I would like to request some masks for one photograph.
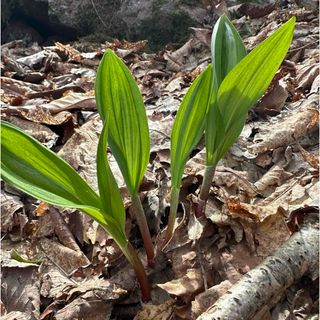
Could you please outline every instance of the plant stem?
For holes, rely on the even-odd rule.
[[[138,194],[133,194],[132,197],[132,208],[139,227],[140,231],[143,241],[147,257],[148,265],[149,267],[154,268],[155,264],[154,257],[155,256],[154,251],[153,243],[152,242],[149,229],[144,211],[142,205],[140,198]]]
[[[145,302],[151,301],[151,296],[147,278],[144,268],[137,254],[132,245],[128,242],[126,247],[121,249],[126,257],[131,264],[136,274],[136,276],[139,282],[142,296],[142,301]]]
[[[179,202],[179,199],[180,189],[173,186],[171,189],[171,200],[169,217],[168,224],[167,228],[163,245],[167,244],[172,237],[175,223],[177,210]]]
[[[202,184],[199,197],[198,200],[198,204],[196,212],[196,217],[199,218],[203,216],[204,216],[206,204],[208,197],[211,185],[215,172],[216,166],[214,165],[212,166],[206,166]]]

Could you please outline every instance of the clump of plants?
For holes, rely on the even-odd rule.
[[[155,251],[139,195],[139,188],[149,161],[150,145],[148,125],[142,97],[137,85],[128,68],[111,50],[107,50],[99,66],[95,86],[97,107],[103,123],[103,127],[99,140],[96,157],[96,161],[99,195],[88,185],[68,163],[17,127],[2,120],[1,126],[2,178],[9,184],[38,199],[57,206],[68,208],[77,208],[98,222],[113,238],[134,269],[141,287],[142,299],[147,302],[151,297],[144,267],[125,233],[125,211],[120,192],[107,160],[107,146],[108,144],[118,164],[131,197],[133,211],[143,239],[149,266],[154,267]],[[248,54],[238,33],[226,16],[222,16],[215,25],[212,37],[212,62],[191,85],[183,100],[176,116],[171,135],[171,204],[168,224],[161,247],[170,241],[173,233],[179,199],[181,180],[186,163],[203,134],[205,135],[206,157],[206,168],[198,202],[197,217],[203,215],[216,165],[239,136],[244,125],[248,110],[264,93],[285,56],[292,40],[295,18],[292,18]]]

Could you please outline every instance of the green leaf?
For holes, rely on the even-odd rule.
[[[60,206],[69,208],[87,206],[98,208],[100,207],[100,200],[98,196],[89,186],[74,170],[70,165],[36,140],[23,132],[22,130],[7,122],[1,121],[1,166],[2,170],[1,175],[6,182],[31,195],[46,202]]]
[[[98,69],[95,85],[95,92],[98,110],[104,122],[107,117],[109,120],[109,144],[113,154],[117,161],[128,188],[131,194],[137,193],[140,184],[143,178],[149,159],[150,146],[148,124],[142,97],[138,87],[134,79],[126,65],[109,48],[105,53]]]
[[[254,49],[231,70],[225,78],[219,88],[218,95],[218,104],[226,126],[227,132],[237,119],[248,111],[253,104],[261,97],[268,87],[285,56],[290,46],[292,40],[295,22],[295,17],[293,17]]]
[[[242,40],[239,34],[233,25],[229,20],[225,14],[219,18],[214,27],[212,35],[211,46],[212,63],[213,67],[214,77],[214,85],[217,91],[223,80],[226,76],[238,63],[246,54],[246,50]]]
[[[222,15],[215,25],[213,31],[211,45],[211,49],[213,69],[213,84],[214,90],[209,110],[207,115],[205,131],[206,157],[206,161],[207,165],[212,166],[216,164],[217,152],[223,144],[226,134],[224,121],[216,101],[216,94],[218,91],[220,85],[229,72],[245,57],[246,53],[245,47],[239,34],[233,25],[225,15]]]
[[[179,189],[184,168],[184,167],[192,151],[199,141],[204,131],[205,118],[208,107],[211,101],[211,95],[212,87],[211,83],[212,73],[212,68],[210,64],[207,69],[201,73],[198,77],[192,84],[184,98],[177,113],[173,127],[171,137],[171,164],[172,186]]]
[[[4,181],[13,186],[36,198],[51,204],[63,207],[72,208],[77,208],[86,213],[100,224],[111,235],[121,248],[125,247],[128,242],[124,233],[124,227],[123,216],[121,216],[121,210],[119,217],[107,214],[108,210],[107,206],[102,207],[100,198],[70,165],[50,150],[46,148],[36,140],[25,133],[20,128],[1,120],[1,175]],[[112,189],[113,194],[116,191]]]
[[[114,177],[111,171],[107,157],[107,146],[108,126],[106,120],[99,140],[97,152],[97,174],[99,191],[101,200],[101,204],[104,211],[109,213],[117,223],[120,230],[125,234],[125,211],[122,198],[118,186]]]
[[[290,46],[292,40],[295,22],[295,18],[293,17],[241,60],[226,76],[222,82],[218,90],[218,96],[213,106],[220,110],[210,110],[206,130],[207,165],[216,165],[218,162],[237,139],[241,132],[245,123],[247,112],[257,100],[261,97],[268,87],[285,56]]]

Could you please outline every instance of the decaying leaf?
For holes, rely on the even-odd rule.
[[[1,299],[4,305],[9,318],[10,312],[22,312],[24,316],[24,319],[31,320],[39,319],[40,313],[40,280],[38,276],[38,266],[32,266],[28,266],[23,268],[15,267],[2,267]]]
[[[190,301],[193,297],[203,289],[203,278],[202,273],[200,269],[188,269],[186,275],[181,278],[172,280],[172,281],[162,284],[156,284],[161,288],[166,291],[170,294],[181,298],[186,301]]]
[[[136,316],[135,315],[134,320],[169,320],[173,319],[174,311],[174,307],[175,301],[171,299],[159,305],[154,305],[146,304],[144,305],[142,310],[138,312]]]
[[[38,243],[39,244],[39,248],[44,256],[52,262],[57,265],[67,274],[71,273],[76,269],[80,267],[88,264],[88,260],[82,252],[78,252],[68,248],[62,245],[57,242],[45,238],[41,239]]]
[[[22,129],[26,131],[26,133],[30,134],[30,135],[38,140],[47,147],[51,148],[55,145],[58,138],[58,135],[52,131],[52,130],[45,126],[41,124],[19,118],[17,117],[10,116],[8,117],[4,117],[4,119]]]
[[[110,320],[111,313],[113,308],[111,304],[105,302],[105,301],[101,300],[94,295],[89,296],[87,293],[82,296],[77,298],[68,304],[62,309],[58,311],[55,315],[56,320],[73,319],[77,319],[100,320]]]
[[[252,252],[256,251],[259,256],[266,257],[276,247],[278,247],[284,243],[289,237],[290,233],[284,220],[284,210],[281,206],[271,207],[267,207],[256,205],[241,203],[236,199],[228,199],[227,206],[231,215],[235,218],[235,217],[239,218],[244,230],[248,244]]]
[[[24,206],[19,197],[6,193],[2,188],[1,193],[1,228],[2,232],[6,232],[11,230],[14,226],[19,224],[19,220],[15,219],[15,214],[18,212],[23,212],[23,206]]]
[[[301,104],[298,109],[279,118],[271,124],[269,124],[254,137],[255,144],[248,147],[251,153],[257,154],[271,150],[272,150],[280,146],[285,146],[293,142],[297,139],[305,135],[310,131],[315,129],[318,123],[318,112],[316,108],[317,102],[317,97],[313,96]]]

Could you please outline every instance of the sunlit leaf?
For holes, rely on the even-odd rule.
[[[264,41],[254,49],[231,70],[220,85],[218,93],[218,103],[220,110],[225,122],[227,132],[238,117],[247,112],[250,108],[265,92],[284,58],[290,46],[292,40],[295,22],[295,17],[293,17]]]
[[[208,107],[210,103],[212,87],[211,83],[212,73],[212,68],[210,64],[207,69],[201,73],[201,74],[192,84],[185,96],[177,113],[173,127],[171,137],[171,166],[172,186],[179,189],[184,168],[184,167],[192,151],[199,141],[204,131],[205,117]]]
[[[103,120],[109,117],[109,144],[113,154],[115,156],[128,188],[131,194],[137,193],[148,163],[150,149],[149,134],[146,115],[142,97],[133,77],[124,63],[109,48],[105,53],[98,70],[95,85],[95,91],[98,110]]]
[[[206,130],[207,165],[216,165],[226,152],[237,139],[240,134],[245,123],[246,115],[248,111],[259,98],[261,97],[268,87],[285,56],[292,40],[295,21],[293,17],[241,60],[225,77],[218,90],[218,95],[213,106],[220,110],[210,110]]]
[[[212,35],[211,44],[211,49],[212,61],[214,76],[214,86],[217,90],[225,77],[233,68],[246,54],[246,50],[242,40],[239,34],[233,25],[225,15],[224,15],[219,18],[214,27]]]
[[[213,86],[214,90],[206,121],[205,133],[206,155],[206,161],[207,165],[215,165],[216,159],[219,155],[219,150],[223,145],[226,133],[225,130],[224,118],[222,116],[216,100],[216,94],[218,91],[220,85],[229,72],[241,61],[246,54],[246,50],[242,40],[236,29],[226,16],[222,15],[216,23],[213,30],[211,45],[211,50],[213,69]]]
[[[110,216],[112,216],[117,223],[119,228],[125,233],[124,229],[125,225],[125,212],[122,198],[117,184],[109,165],[107,157],[107,144],[108,126],[106,121],[103,128],[99,141],[97,152],[97,174],[99,191],[101,200],[101,204],[104,212],[108,212]]]
[[[9,123],[1,121],[1,174],[4,180],[21,190],[37,198],[49,203],[64,207],[78,207],[86,206],[100,208],[100,201],[99,197],[91,188],[74,170],[70,165],[36,140],[23,132],[22,130]]]
[[[102,207],[101,202],[99,197],[68,163],[17,127],[4,121],[1,121],[1,175],[4,181],[15,187],[36,198],[51,204],[63,207],[80,209],[85,212],[102,225],[114,238],[118,243],[125,247],[127,241],[124,234],[124,212],[119,211],[119,216],[110,214],[111,210],[106,206]],[[116,209],[114,205],[110,204],[112,209]],[[116,194],[116,192],[113,188],[111,193]],[[107,176],[108,181],[113,180]]]

